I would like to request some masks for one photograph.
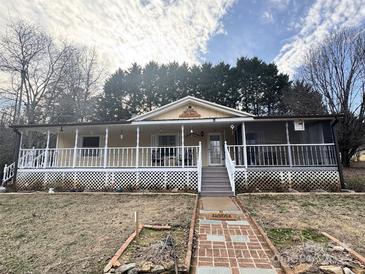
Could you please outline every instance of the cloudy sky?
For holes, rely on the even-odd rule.
[[[207,61],[215,63],[223,61],[233,64],[239,56],[257,56],[268,62],[276,61],[281,71],[294,75],[296,69],[301,63],[306,50],[321,41],[328,32],[350,26],[365,26],[365,0],[107,0],[0,0],[0,30],[4,30],[7,23],[18,18],[22,18],[38,24],[60,40],[66,39],[80,45],[93,46],[97,49],[100,58],[110,72],[119,67],[126,68],[133,62],[144,64],[152,59],[161,63],[172,61],[195,63]]]

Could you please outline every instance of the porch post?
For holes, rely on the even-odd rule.
[[[137,126],[136,137],[136,163],[135,165],[137,169],[139,165],[139,144],[140,132],[140,128],[141,127]]]
[[[181,138],[182,154],[182,168],[186,167],[185,166],[185,152],[184,145],[185,147],[184,142],[184,125],[181,125]]]
[[[77,127],[75,134],[74,150],[73,161],[73,169],[76,165],[77,151],[77,147],[78,135],[79,131]]]
[[[243,150],[244,164],[246,170],[248,168],[247,155],[246,137],[245,123],[246,122],[242,122],[242,138]]]
[[[48,129],[47,134],[47,138],[45,152],[43,167],[44,168],[48,167],[47,166],[48,160],[49,148],[50,136],[50,132]]]
[[[286,124],[286,134],[287,144],[288,152],[289,166],[292,167],[293,165],[292,158],[292,154],[290,142],[289,131],[289,125],[287,121]]]
[[[107,164],[108,147],[108,140],[109,130],[107,127],[105,130],[105,139],[104,154],[104,168],[106,168]]]
[[[17,153],[15,156],[16,160],[15,161],[17,166],[18,164],[19,159],[21,159],[22,153],[22,147],[23,139],[23,135],[21,131],[18,132],[17,130],[16,133],[18,133],[17,135],[18,138],[18,134],[19,134],[20,138],[19,136],[19,145]]]
[[[56,139],[56,147],[58,150],[59,146],[59,138],[60,134],[58,131]]]

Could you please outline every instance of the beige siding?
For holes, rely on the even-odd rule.
[[[193,103],[189,104],[188,103],[184,105],[171,110],[156,116],[153,117],[149,120],[158,120],[179,119],[193,119],[212,118],[234,117],[232,116],[234,115],[228,115],[227,113],[219,111],[213,109],[208,107],[204,107]],[[190,118],[180,118],[179,116],[186,110],[189,105],[198,113],[200,114],[200,117]]]
[[[228,125],[219,127],[211,128],[208,126],[202,127],[196,126],[193,128],[185,125],[185,136],[184,140],[186,146],[197,146],[201,141],[202,145],[202,158],[204,166],[208,165],[208,137],[210,133],[220,133],[222,138],[222,163],[223,165],[224,141],[225,138],[228,144],[234,144],[234,134]],[[152,141],[152,135],[174,134],[177,135],[179,141],[179,145],[181,145],[181,128],[176,126],[168,128],[167,126],[159,128],[158,126],[154,127],[146,127],[140,126],[140,147],[145,146],[146,147],[153,146]],[[121,130],[119,129],[110,129],[109,133],[108,146],[111,147],[136,147],[136,128],[130,128],[127,130],[123,130],[123,139],[120,138]],[[67,132],[59,135],[59,148],[73,148],[74,144],[75,132]],[[78,144],[80,147],[82,136],[92,136],[101,135],[101,146],[104,146],[104,134],[102,134],[103,130],[100,129],[98,134],[91,134],[80,130],[79,135],[79,140]],[[200,136],[189,135],[191,129]],[[199,134],[203,131],[203,137]]]

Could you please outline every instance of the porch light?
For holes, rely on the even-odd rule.
[[[191,134],[194,133],[193,129],[191,129],[190,132]]]
[[[124,135],[123,134],[123,130],[121,130],[120,137],[121,140],[123,140]]]

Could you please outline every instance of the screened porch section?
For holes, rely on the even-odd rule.
[[[312,121],[304,123],[304,129],[295,129],[293,122],[254,122],[245,124],[245,145],[243,144],[241,131],[238,131],[237,141],[242,143],[237,145],[227,145],[230,156],[236,167],[250,167],[254,168],[259,167],[292,167],[319,166],[330,167],[337,166],[336,150],[329,121],[321,122]]]

